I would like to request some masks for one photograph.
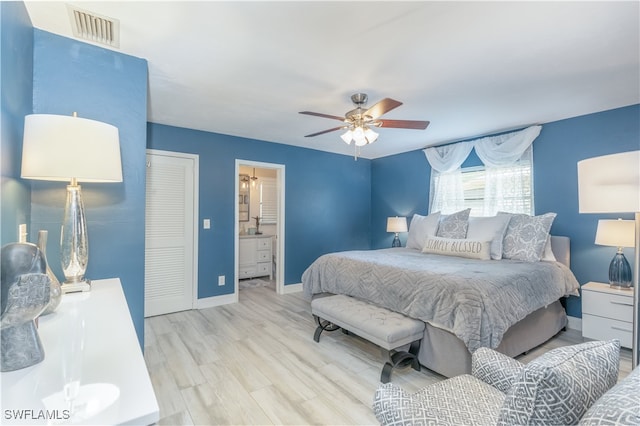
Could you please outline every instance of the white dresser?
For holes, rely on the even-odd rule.
[[[590,282],[582,286],[582,331],[583,337],[592,339],[605,340],[616,338],[620,340],[621,346],[631,348],[632,344],[633,294],[633,290],[622,290],[611,288],[609,284],[594,282]]]
[[[267,276],[272,279],[272,235],[244,235],[239,237],[239,279]]]
[[[17,371],[1,373],[2,424],[63,424],[104,425],[127,424],[148,425],[159,421],[159,408],[122,288],[119,279],[93,280],[91,292],[66,294],[55,313],[39,318],[39,333],[45,353],[45,358],[41,363]],[[74,412],[69,411],[69,406],[64,397],[64,388],[74,395]]]

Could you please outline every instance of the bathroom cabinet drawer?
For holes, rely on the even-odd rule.
[[[243,279],[266,276],[271,280],[273,275],[272,264],[272,237],[261,235],[240,236],[239,243],[238,278]]]

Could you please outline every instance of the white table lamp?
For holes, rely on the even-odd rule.
[[[398,234],[401,232],[407,232],[408,228],[407,229],[407,224],[406,217],[399,217],[388,217],[387,222],[387,232],[394,232],[395,236],[392,243],[392,247],[401,247],[401,242]]]
[[[61,232],[61,263],[65,281],[62,285],[63,292],[86,291],[90,289],[90,283],[85,277],[89,254],[87,232],[84,208],[79,182],[122,182],[122,173],[118,129],[112,125],[92,120],[77,117],[40,114],[26,115],[25,120],[21,176],[28,179],[56,181],[68,181],[65,209]]]
[[[633,300],[632,363],[634,369],[639,363],[639,301],[640,289],[638,285],[638,279],[640,267],[640,150],[602,156],[579,161],[577,166],[578,170],[579,213],[635,213],[635,223],[633,228],[634,266],[632,283],[635,288]],[[629,232],[633,229],[629,227]]]

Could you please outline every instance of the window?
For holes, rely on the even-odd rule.
[[[260,216],[262,224],[277,224],[277,181],[273,178],[261,178],[261,181],[259,185],[260,205]]]
[[[499,211],[514,213],[534,214],[532,163],[532,151],[530,147],[514,165],[488,168],[483,166],[466,168],[449,173],[432,173],[431,186],[432,198],[430,212],[440,211],[447,214],[471,207],[471,216],[493,216]]]

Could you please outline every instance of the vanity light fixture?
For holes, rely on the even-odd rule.
[[[251,178],[251,185],[254,189],[256,186],[256,185],[258,178],[255,174],[255,168],[253,168],[253,174]]]

